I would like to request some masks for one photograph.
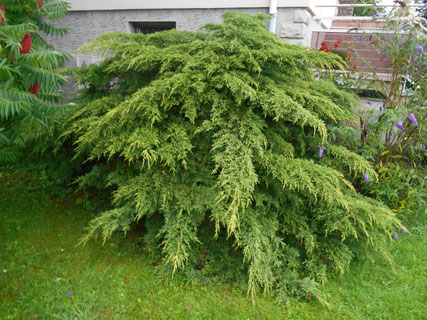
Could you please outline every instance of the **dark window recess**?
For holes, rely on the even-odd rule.
[[[166,30],[175,29],[176,27],[176,22],[132,22],[131,24],[134,33],[138,33],[149,34],[157,32]]]

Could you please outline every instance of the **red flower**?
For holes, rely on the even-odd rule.
[[[38,92],[41,86],[41,85],[39,86],[37,81],[30,87],[29,92],[36,95]]]
[[[342,38],[338,38],[337,41],[337,43],[339,43],[343,41]]]
[[[30,34],[28,33],[27,33],[21,42],[22,47],[20,51],[21,53],[25,54],[29,53],[32,43],[32,38]]]
[[[357,66],[353,63],[348,63],[348,65],[350,68],[348,70],[356,71],[357,70]]]
[[[339,45],[339,43],[337,42],[333,45],[337,48]]]
[[[41,8],[43,5],[43,1],[45,0],[38,0],[39,4],[39,8]]]
[[[322,41],[321,46],[322,47],[318,50],[322,51],[329,52],[329,48],[324,41],[323,43]]]
[[[1,22],[0,24],[1,26],[4,22],[4,20],[6,12],[4,7],[3,5],[1,6],[0,7]]]

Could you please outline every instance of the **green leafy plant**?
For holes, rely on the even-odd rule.
[[[377,0],[355,0],[354,3],[357,4],[369,4],[373,6],[367,7],[355,7],[353,10],[353,16],[372,16],[377,17],[375,16],[383,15],[385,12],[384,8],[379,7],[375,6],[381,2]]]
[[[0,29],[0,161],[9,160],[16,158],[18,148],[23,146],[27,142],[51,130],[59,115],[64,112],[64,107],[57,107],[63,97],[57,92],[60,86],[65,83],[66,79],[62,71],[58,70],[67,58],[67,54],[53,50],[38,33],[43,33],[48,36],[62,36],[68,30],[54,27],[49,20],[59,20],[67,11],[68,5],[65,1],[53,0],[25,0],[21,1],[7,0],[2,2],[0,9],[1,20]]]
[[[361,60],[364,66],[368,68],[369,72],[347,72],[334,77],[339,88],[364,96],[369,93],[380,99],[383,105],[378,108],[359,107],[356,111],[356,116],[353,121],[348,122],[348,126],[331,128],[335,137],[347,147],[370,161],[379,175],[379,180],[370,184],[362,184],[359,189],[384,201],[397,212],[417,212],[419,206],[423,204],[426,190],[424,185],[426,153],[425,149],[427,132],[426,131],[426,63],[424,49],[427,45],[426,32],[419,23],[419,16],[410,16],[402,11],[399,5],[386,16],[382,33],[362,34],[348,48],[354,56]],[[354,49],[359,42],[374,49],[390,61],[391,72],[385,75],[377,71],[363,55],[363,51]],[[400,19],[403,13],[405,19]]]
[[[352,95],[337,89],[332,82],[316,78],[316,70],[344,65],[338,56],[285,43],[265,29],[266,15],[250,15],[232,12],[224,14],[224,24],[206,24],[202,32],[167,31],[151,35],[114,33],[101,35],[81,50],[103,54],[106,59],[99,65],[76,69],[76,75],[85,86],[77,103],[80,107],[69,120],[65,134],[76,135],[76,152],[98,162],[88,174],[77,179],[82,185],[114,188],[113,199],[114,209],[103,212],[91,222],[85,240],[99,234],[106,240],[116,231],[128,231],[135,220],[146,227],[145,244],[161,257],[158,262],[174,274],[181,270],[196,277],[221,276],[224,270],[235,269],[235,274],[226,273],[229,278],[243,276],[252,297],[261,288],[265,293],[275,289],[283,302],[290,293],[309,299],[317,294],[316,282],[325,282],[330,273],[343,273],[354,256],[372,248],[386,255],[387,241],[399,223],[390,210],[379,202],[358,194],[344,175],[376,175],[361,156],[329,143],[329,126],[349,118],[352,105],[356,103]]]

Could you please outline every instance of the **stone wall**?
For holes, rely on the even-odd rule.
[[[314,22],[312,15],[304,8],[281,8],[278,10],[277,27],[277,33],[281,39],[288,42],[293,44],[297,44],[305,46],[310,46],[312,30],[312,26]]]

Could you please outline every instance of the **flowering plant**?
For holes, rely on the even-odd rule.
[[[388,203],[393,209],[400,211],[413,208],[422,201],[422,195],[425,191],[418,192],[423,181],[419,168],[425,163],[426,157],[425,147],[427,134],[425,128],[426,82],[425,78],[426,64],[424,49],[426,45],[426,32],[418,22],[418,17],[405,12],[405,19],[396,19],[403,15],[402,11],[397,7],[386,17],[383,32],[379,33],[364,34],[356,39],[356,45],[362,43],[374,49],[390,61],[389,69],[391,73],[385,74],[371,64],[369,60],[357,51],[354,43],[348,48],[352,54],[362,61],[369,71],[363,72],[353,70],[340,77],[335,77],[338,86],[349,91],[362,95],[368,92],[373,92],[380,100],[381,106],[377,108],[360,107],[355,110],[355,117],[353,122],[349,122],[346,127],[335,128],[336,139],[340,140],[345,146],[370,160],[374,168],[379,173],[379,181],[371,184],[360,184],[361,189],[380,198]]]
[[[357,67],[355,63],[353,63],[351,53],[344,50],[340,50],[338,49],[340,46],[343,40],[342,38],[338,38],[331,49],[330,48],[325,41],[322,42],[319,51],[329,52],[338,55],[345,63],[348,68],[348,70],[353,70],[353,71],[357,70]]]

